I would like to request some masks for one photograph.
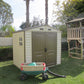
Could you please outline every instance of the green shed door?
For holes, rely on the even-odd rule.
[[[33,63],[34,61],[37,62],[47,62],[45,63],[49,66],[57,64],[56,63],[56,39],[57,35],[56,37],[56,32],[33,32],[32,35],[32,51],[33,49],[32,54],[33,55],[32,58]]]
[[[44,62],[45,60],[45,54],[44,50],[45,46],[45,35],[44,34],[46,33],[40,32],[33,32],[32,35],[32,53],[33,57],[32,55],[32,61],[35,62]]]
[[[46,46],[47,50],[46,55],[46,62],[47,66],[55,65],[56,63],[56,43],[57,45],[56,40],[57,35],[56,32],[48,32],[50,33],[46,33]]]

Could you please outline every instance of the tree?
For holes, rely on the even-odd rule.
[[[26,1],[26,28],[28,28],[30,24],[28,23],[30,23],[29,20],[29,8],[30,0],[27,0]],[[34,1],[32,0],[30,1]]]
[[[25,29],[26,27],[26,22],[23,22],[20,26],[21,29]]]
[[[33,17],[33,18],[32,22],[29,23],[29,27],[41,26],[44,25],[43,19],[39,19],[39,17],[37,18],[38,17]],[[26,28],[26,24],[28,23],[24,22],[23,22],[20,27],[21,29],[25,29]]]
[[[0,27],[11,24],[13,21],[13,16],[10,5],[6,3],[2,0],[0,2]]]
[[[58,20],[59,22],[66,23],[66,22],[75,18],[79,15],[79,14],[84,12],[84,0],[67,0],[63,2],[61,6],[60,5],[60,1],[56,1],[54,4],[56,8],[57,9],[59,10],[54,11],[54,15],[55,17],[58,16],[56,20],[54,21]],[[81,8],[81,9],[80,10],[80,8]]]
[[[3,32],[5,32],[5,36],[10,37],[12,37],[12,33],[16,31],[15,30],[11,25],[7,25],[3,26],[0,30]]]
[[[62,31],[62,35],[63,39],[65,37],[67,37],[67,30],[66,25],[62,24],[57,24],[52,26],[58,30]]]
[[[79,11],[78,12],[79,14],[84,12],[84,0],[76,0],[78,1],[74,1],[76,2],[75,9]]]
[[[48,25],[48,0],[45,0],[45,24]]]
[[[29,19],[29,6],[30,2],[29,4],[30,0],[26,0],[26,11],[27,9],[26,18],[26,27],[28,28],[30,24]],[[48,0],[45,0],[45,24],[48,25]],[[33,1],[34,0],[32,0],[32,1]]]
[[[41,19],[38,17],[33,17],[33,22],[32,20],[31,25],[32,27],[36,26],[40,26],[44,25],[43,19]]]
[[[28,29],[29,25],[29,4],[30,0],[26,0],[26,11],[27,9],[26,18],[26,24],[27,22],[26,26]]]

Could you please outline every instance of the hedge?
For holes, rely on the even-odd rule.
[[[62,51],[67,50],[68,50],[68,43],[66,42],[62,42]]]
[[[67,50],[68,50],[68,43],[66,42],[62,42],[62,51]],[[75,41],[70,41],[70,48],[75,47],[77,47],[75,45]],[[81,47],[80,44],[79,47]]]
[[[6,48],[0,48],[0,61],[11,60],[13,59],[13,48],[12,47],[8,47]]]

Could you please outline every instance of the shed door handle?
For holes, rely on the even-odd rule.
[[[44,51],[47,52],[47,48],[45,48]]]

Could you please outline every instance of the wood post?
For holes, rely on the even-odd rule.
[[[81,59],[83,59],[83,40],[81,40]]]
[[[83,40],[79,41],[78,42],[81,42],[80,45],[81,43],[81,48],[77,48],[79,47],[79,43],[78,45],[77,41],[76,39],[75,41],[75,47],[71,48],[70,47],[70,41],[72,40],[68,40],[68,53],[69,57],[70,57],[78,59],[83,59]],[[70,50],[74,50],[73,49],[77,50],[75,52],[71,52]],[[81,54],[77,51],[80,50],[81,50]],[[74,55],[76,55],[80,57],[71,56]]]
[[[76,48],[79,47],[77,45],[77,41],[75,41],[75,43]],[[76,49],[76,54],[78,50]]]
[[[70,58],[70,41],[68,39],[68,55]]]

